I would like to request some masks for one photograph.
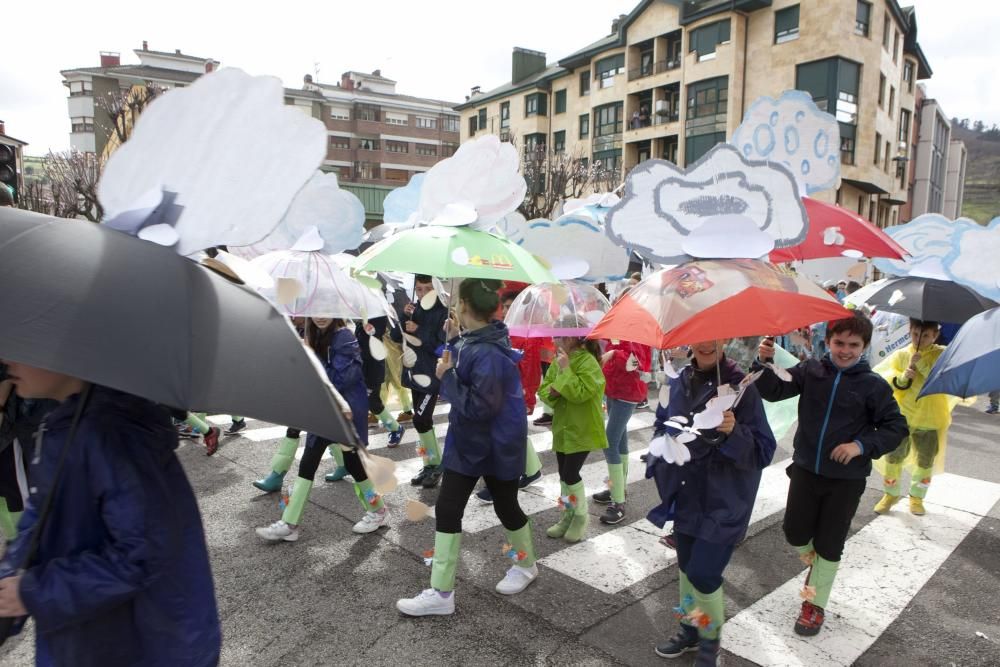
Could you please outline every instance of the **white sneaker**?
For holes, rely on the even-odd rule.
[[[381,526],[385,524],[387,517],[387,513],[384,507],[377,511],[369,511],[363,516],[361,520],[354,525],[352,529],[354,533],[365,534],[374,532]]]
[[[526,568],[515,565],[510,568],[504,578],[497,584],[495,589],[499,594],[510,595],[516,594],[522,591],[538,577],[538,568],[534,565]]]
[[[455,600],[455,593],[453,592],[445,598],[439,592],[433,589],[426,589],[413,598],[398,600],[396,604],[398,610],[402,613],[409,616],[446,615],[454,614]]]
[[[293,528],[282,520],[279,520],[269,526],[256,528],[257,535],[265,540],[274,542],[281,541],[295,542],[299,537],[299,531],[297,527]]]

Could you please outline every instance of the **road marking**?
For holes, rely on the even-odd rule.
[[[539,560],[545,566],[606,593],[615,594],[674,564],[676,560],[676,551],[659,544],[659,537],[670,530],[670,521],[661,530],[644,518],[629,524],[613,528],[591,538],[569,546]],[[788,480],[785,470],[790,460],[786,459],[772,464],[763,470],[760,485],[750,520],[751,525],[783,510],[787,494]],[[646,467],[640,463],[638,467],[642,476]],[[630,465],[629,478],[633,477]]]
[[[795,667],[813,665],[851,665],[876,641],[981,519],[1000,499],[1000,485],[975,479],[945,473],[934,477],[926,505],[928,513],[921,517],[911,515],[905,507],[906,499],[891,513],[873,520],[848,540],[831,596],[823,628],[818,636],[807,639],[794,634],[793,627],[801,602],[799,594],[805,579],[804,571],[729,620],[723,630],[723,648],[758,664],[780,667]],[[864,507],[858,511],[871,512],[870,508]]]

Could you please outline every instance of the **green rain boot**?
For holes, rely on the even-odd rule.
[[[533,478],[540,472],[542,465],[539,457],[530,439],[526,439],[526,459],[524,475],[528,478]]]
[[[395,418],[391,414],[388,409],[384,409],[377,417],[381,425],[389,431],[391,432],[395,432],[399,430],[399,424]]]
[[[290,468],[300,441],[296,438],[283,437],[278,449],[272,460],[271,465],[272,471],[266,478],[254,481],[252,486],[269,493],[277,492],[281,490],[285,474]]]
[[[613,464],[609,463],[608,467],[610,483],[610,490],[612,502],[622,504],[625,502],[626,479],[625,463]]]
[[[339,444],[333,444],[329,446],[329,450],[337,465],[335,469],[324,476],[325,482],[336,482],[342,480],[348,474],[344,464],[343,451]]]
[[[11,541],[15,539],[17,534],[17,525],[22,513],[23,512],[12,512],[8,510],[5,498],[0,497],[0,535],[7,541]]]
[[[522,527],[514,531],[505,531],[508,542],[504,547],[504,554],[511,559],[514,564],[508,571],[505,577],[496,585],[495,589],[499,594],[512,595],[522,591],[538,577],[538,571],[535,564],[536,558],[532,534],[532,525],[529,519]]]
[[[933,473],[932,468],[926,468],[914,467],[912,471],[912,479],[909,494],[910,512],[915,515],[920,516],[925,515],[925,509],[923,505],[923,501],[927,494]]]
[[[569,495],[567,485],[560,481],[560,505],[563,509],[562,515],[558,523],[548,528],[546,534],[551,538],[562,538],[565,534],[569,527],[573,517],[573,509],[564,499]]]
[[[578,542],[584,537],[589,520],[589,513],[587,512],[588,500],[585,490],[583,480],[575,484],[567,486],[567,491],[571,501],[574,505],[571,521],[563,536],[566,541],[573,543]]]
[[[437,486],[442,476],[440,447],[433,429],[432,429],[423,433],[418,433],[419,446],[417,452],[423,458],[424,468],[415,478],[411,479],[411,485],[427,488],[433,488]]]
[[[284,541],[293,542],[299,538],[299,525],[305,505],[308,500],[313,484],[311,480],[300,477],[296,479],[293,490],[285,508],[281,519],[269,526],[257,528],[256,532],[258,536],[265,540],[272,542]]]
[[[415,597],[397,600],[396,607],[402,613],[409,616],[450,615],[454,612],[455,601],[454,586],[462,533],[446,533],[436,532],[432,564],[431,588],[424,590]]]
[[[368,479],[354,483],[354,491],[366,514],[352,528],[353,532],[360,534],[365,534],[374,532],[386,522],[387,516],[382,497],[375,491],[373,483]]]
[[[794,626],[795,633],[804,636],[815,636],[820,630],[824,621],[826,608],[840,562],[828,561],[817,554],[807,577],[806,583],[801,595],[805,600],[802,606],[802,611]]]
[[[684,572],[679,570],[679,603],[673,610],[675,618],[679,621],[680,628],[677,634],[673,637],[655,647],[656,655],[667,658],[676,658],[687,652],[697,650],[699,641],[698,630],[692,625],[688,616],[695,609],[694,589]]]
[[[703,593],[692,586],[694,602],[694,608],[689,613],[689,618],[698,629],[699,637],[703,640],[718,640],[722,626],[725,620],[724,598],[722,586],[710,593]]]
[[[812,541],[811,540],[805,545],[795,547],[799,555],[800,561],[807,566],[811,567],[816,556]]]

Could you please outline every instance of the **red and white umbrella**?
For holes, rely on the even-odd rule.
[[[809,222],[809,227],[806,239],[800,245],[772,250],[769,255],[770,261],[777,263],[823,258],[844,257],[859,259],[863,257],[872,258],[879,257],[901,259],[909,253],[888,235],[869,221],[850,210],[809,197],[802,197]]]

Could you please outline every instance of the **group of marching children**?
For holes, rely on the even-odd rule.
[[[915,400],[942,347],[935,343],[940,327],[934,322],[911,321],[912,345],[893,354],[874,371],[863,356],[874,332],[870,319],[856,311],[852,316],[826,324],[824,357],[807,359],[783,372],[773,365],[774,341],[765,337],[749,370],[761,374],[724,413],[719,426],[694,432],[685,428],[727,386],[738,392],[746,371],[724,353],[729,340],[707,341],[689,346],[690,363],[669,380],[669,399],[657,407],[654,438],[684,443],[691,457],[685,466],[671,465],[658,455],[649,458],[646,476],[654,478],[662,503],[651,514],[673,522],[679,574],[678,633],[654,648],[659,656],[671,658],[696,650],[698,665],[716,665],[725,615],[722,577],[736,545],[745,538],[763,469],[770,464],[777,446],[762,404],[798,396],[798,420],[783,530],[808,570],[794,632],[808,637],[820,631],[851,523],[875,460],[880,458],[886,492],[874,510],[883,515],[899,500],[902,464],[911,462],[910,511],[919,516],[935,466],[940,466],[953,400],[942,397]],[[537,578],[532,523],[518,503],[518,491],[540,477],[541,465],[526,432],[535,395],[551,415],[552,441],[560,484],[560,519],[545,530],[548,537],[574,543],[584,538],[589,520],[588,497],[581,472],[590,452],[602,449],[608,468],[606,490],[590,489],[594,501],[607,506],[600,522],[613,525],[624,520],[629,463],[628,424],[637,405],[646,398],[651,351],[647,346],[616,340],[599,342],[576,336],[554,338],[555,355],[542,376],[542,341],[512,340],[502,319],[516,293],[491,280],[463,279],[451,312],[437,299],[423,299],[434,289],[430,276],[416,276],[414,302],[405,306],[398,331],[384,323],[366,322],[352,331],[347,321],[312,318],[306,325],[306,339],[348,405],[361,441],[366,442],[370,412],[390,433],[390,446],[398,445],[404,427],[389,415],[381,395],[386,363],[366,353],[368,337],[395,340],[401,359],[401,383],[412,392],[412,417],[424,466],[411,483],[428,489],[439,485],[430,587],[396,603],[400,612],[412,616],[453,614],[464,510],[480,478],[486,484],[477,496],[492,505],[507,534],[505,553],[513,563],[495,589],[502,594],[518,594]],[[310,435],[282,519],[256,531],[265,540],[296,541],[304,508],[323,450],[329,446],[339,466],[326,478],[335,482],[350,473],[364,514],[353,530],[371,533],[385,523],[386,511],[356,452]],[[299,436],[289,431],[274,462],[271,476],[254,484],[266,491],[279,490]],[[450,404],[444,448],[439,447],[431,419],[439,395]]]

